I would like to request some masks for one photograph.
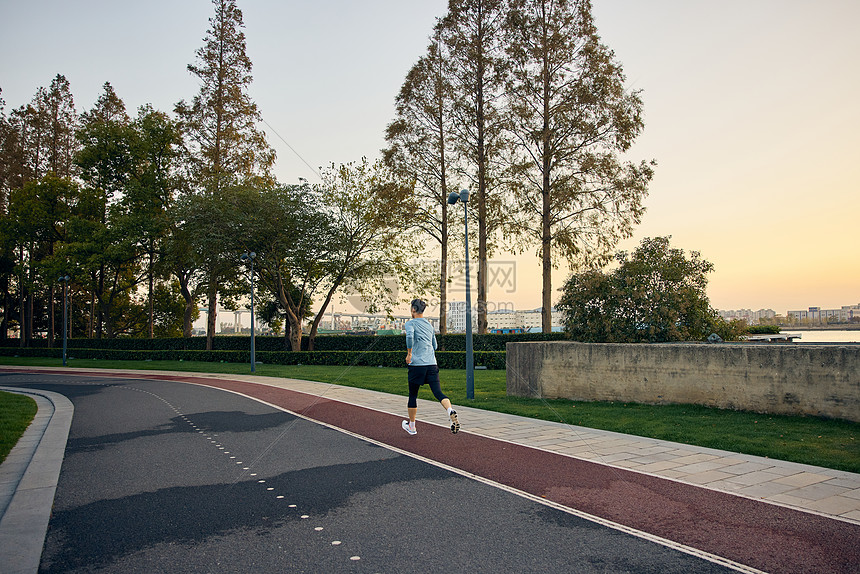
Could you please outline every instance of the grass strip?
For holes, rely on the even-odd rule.
[[[696,405],[650,405],[631,403],[532,399],[506,396],[505,371],[475,370],[475,400],[465,399],[465,370],[441,370],[442,389],[455,404],[521,416],[622,433],[860,473],[860,423],[806,416],[773,415],[713,408]],[[407,396],[406,370],[394,368],[259,364],[255,375],[319,381]],[[108,361],[75,359],[70,367],[181,371],[206,373],[251,374],[248,364],[159,361]],[[30,366],[61,366],[61,360],[44,358],[0,358],[0,364]],[[434,400],[428,388],[423,387],[419,397]]]
[[[36,402],[31,397],[7,392],[0,392],[0,464],[4,461],[10,452],[32,421],[37,411]]]

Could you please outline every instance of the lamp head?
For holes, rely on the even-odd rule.
[[[460,191],[459,195],[460,199],[463,203],[467,203],[469,198],[470,192],[468,189],[464,189]]]
[[[460,198],[460,194],[457,192],[451,192],[448,197],[447,199],[447,203],[451,205],[453,205],[457,203],[457,202]]]

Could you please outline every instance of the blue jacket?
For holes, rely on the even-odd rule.
[[[411,365],[415,366],[436,365],[435,351],[437,347],[437,341],[435,335],[434,329],[429,321],[423,318],[415,318],[405,322],[406,345],[408,349],[412,349],[412,360]]]

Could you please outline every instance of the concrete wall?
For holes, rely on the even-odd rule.
[[[507,343],[507,394],[514,396],[651,403],[687,403],[767,413],[817,415],[860,422],[860,345],[714,344],[596,344],[569,342]]]

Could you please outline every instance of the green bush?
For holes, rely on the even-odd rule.
[[[285,351],[256,351],[254,359],[264,363],[292,365],[296,364],[319,365],[405,367],[405,351],[303,351],[299,352]],[[134,349],[97,349],[77,348],[69,350],[68,356],[73,358],[106,360],[161,361],[193,361],[238,363],[243,362],[250,362],[250,348],[239,350],[217,350],[213,351],[170,349],[142,350]],[[62,348],[20,348],[0,347],[0,356],[39,357],[62,358]],[[502,351],[476,351],[474,354],[475,366],[483,366],[489,369],[505,369],[506,353]],[[437,351],[437,361],[441,368],[458,369],[465,369],[465,352]]]
[[[746,330],[746,334],[754,335],[761,334],[780,334],[780,326],[776,325],[756,325],[754,326],[748,326]]]
[[[67,341],[68,349],[143,350],[154,351],[158,350],[205,351],[206,337],[187,338],[164,338],[146,339],[130,338],[96,339],[72,338]],[[405,335],[320,335],[315,338],[315,351],[341,351],[372,352],[393,351],[406,352]],[[499,334],[473,335],[473,351],[504,351],[508,342],[563,340],[567,337],[562,333],[531,333],[527,334]],[[250,348],[250,336],[216,336],[213,340],[213,351],[243,351]],[[289,350],[283,337],[259,336],[255,338],[256,351],[284,352]],[[436,335],[440,351],[465,351],[466,334]],[[0,340],[0,348],[10,348],[21,349],[19,339]],[[47,349],[47,339],[32,339],[28,348]],[[302,350],[307,351],[308,337],[302,337]],[[62,348],[62,339],[54,341],[54,348]]]

